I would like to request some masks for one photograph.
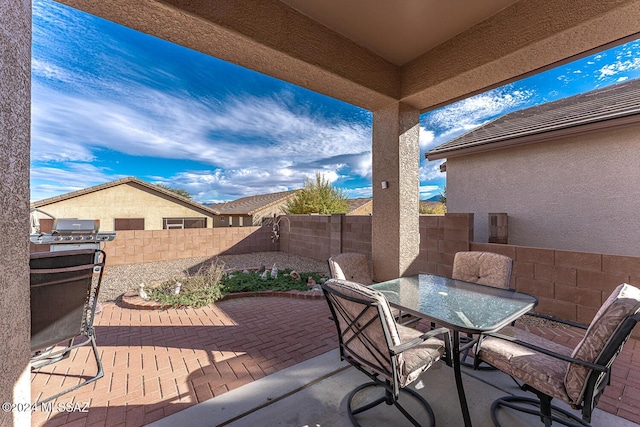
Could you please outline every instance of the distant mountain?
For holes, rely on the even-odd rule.
[[[435,202],[440,202],[441,195],[435,195],[430,198],[429,198],[422,201]]]

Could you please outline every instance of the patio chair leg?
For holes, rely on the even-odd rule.
[[[91,344],[98,370],[95,376],[92,377],[81,383],[39,401],[35,403],[36,407],[42,404],[55,399],[61,396],[93,382],[103,377],[104,373],[103,367],[98,351],[97,345],[95,340],[95,336],[92,331],[91,331],[89,340]],[[68,354],[73,349],[78,348],[86,343],[86,340],[84,343],[78,346],[75,346],[67,350],[64,354]]]
[[[497,418],[497,411],[501,406],[525,413],[538,416],[545,427],[551,427],[553,422],[569,427],[592,427],[589,423],[579,418],[574,414],[551,404],[551,397],[545,396],[540,399],[520,396],[505,396],[494,401],[491,407],[491,417],[493,422],[496,427],[502,427]]]
[[[354,416],[364,412],[382,403],[389,405],[393,405],[416,427],[424,426],[425,424],[419,422],[395,399],[390,391],[380,383],[374,382],[370,382],[362,385],[353,390],[348,397],[347,402],[347,409],[350,420],[354,426],[359,427],[360,425]],[[385,389],[385,394],[381,397],[373,401],[352,410],[352,401],[358,392],[371,387],[381,387]],[[432,409],[425,399],[412,389],[406,388],[402,388],[399,392],[412,396],[426,411],[431,426],[435,426],[435,416]]]

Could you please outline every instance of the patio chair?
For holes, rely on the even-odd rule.
[[[593,409],[602,393],[611,380],[611,366],[640,318],[640,290],[628,284],[621,284],[615,289],[596,314],[588,328],[583,326],[586,332],[577,346],[572,349],[512,326],[508,326],[496,334],[481,337],[477,345],[476,360],[486,362],[511,376],[522,390],[535,393],[537,399],[524,396],[508,396],[496,400],[491,407],[492,420],[498,427],[497,411],[502,406],[538,416],[546,427],[555,422],[568,426],[589,426]],[[567,403],[573,408],[582,412],[581,419],[575,414],[550,404],[554,397]]]
[[[346,252],[329,257],[328,261],[331,278],[352,281],[363,285],[368,286],[374,283],[370,273],[369,263],[366,255],[361,253]],[[391,309],[394,316],[400,323],[406,326],[420,320],[418,318],[407,313],[402,313],[396,308],[392,307]]]
[[[444,356],[450,362],[450,335],[448,329],[440,328],[424,333],[396,323],[388,302],[382,293],[357,283],[345,280],[331,279],[321,285],[337,328],[341,360],[345,360],[372,379],[372,381],[359,386],[350,393],[347,399],[347,409],[352,425],[359,426],[355,416],[382,403],[395,406],[415,426],[423,425],[398,402],[401,392],[417,401],[425,411],[431,425],[435,425],[435,416],[427,401],[414,390],[407,388],[423,372]],[[355,397],[362,391],[372,387],[382,387],[385,393],[377,399],[354,409],[352,403]]]
[[[510,283],[513,261],[510,257],[490,252],[476,251],[467,251],[465,252],[458,252],[454,255],[454,259],[452,277],[453,279],[482,284],[488,286],[509,289]],[[470,344],[465,350],[460,353],[461,364],[468,367],[474,366],[470,363],[466,362],[470,349]],[[474,339],[471,333],[461,337],[461,342],[466,345]],[[476,365],[476,369],[489,370],[494,368],[484,365]]]
[[[97,366],[97,374],[80,383],[44,399],[40,399],[37,404],[44,403],[97,380],[104,375],[102,365],[96,343],[93,322],[106,256],[103,251],[95,249],[32,253],[30,257],[31,340],[31,367],[33,371],[68,358],[72,350],[90,343]],[[99,269],[98,275],[94,279],[94,272]]]
[[[331,277],[335,279],[341,279],[356,282],[366,286],[373,284],[372,277],[370,271],[368,259],[366,254],[346,252],[329,257],[328,261]]]

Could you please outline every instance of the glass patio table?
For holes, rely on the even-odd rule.
[[[391,305],[406,313],[429,320],[452,330],[453,336],[452,351],[453,365],[456,384],[465,426],[472,426],[462,381],[460,362],[460,333],[476,334],[494,332],[509,324],[532,309],[538,302],[536,297],[509,289],[496,288],[429,274],[420,274],[414,276],[404,277],[374,284],[370,287],[383,293]]]

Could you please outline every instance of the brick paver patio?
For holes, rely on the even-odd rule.
[[[201,309],[140,310],[124,308],[112,303],[105,304],[95,323],[98,344],[106,376],[92,384],[60,397],[58,403],[88,402],[88,412],[33,412],[32,426],[141,426],[335,348],[337,341],[326,302],[322,300],[309,300],[279,297],[251,297],[225,300]],[[597,407],[640,424],[640,373],[636,367],[640,365],[640,342],[631,339],[614,365],[612,382]],[[69,359],[32,376],[32,399],[48,395],[78,376],[95,372],[95,364],[88,347],[77,350]],[[579,336],[573,329],[529,328],[535,332],[575,346]],[[82,409],[82,404],[69,407]]]

